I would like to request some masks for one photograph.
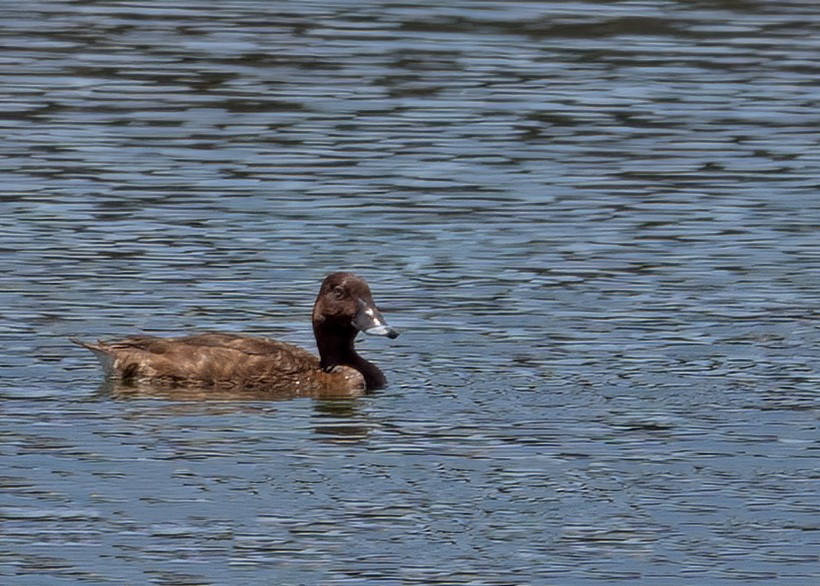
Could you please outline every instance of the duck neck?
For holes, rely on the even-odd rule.
[[[367,389],[371,390],[381,388],[386,384],[386,380],[382,372],[372,363],[363,358],[356,352],[354,342],[357,331],[351,327],[342,329],[317,326],[314,330],[322,369],[328,370],[338,365],[347,366],[355,369],[361,373],[365,379]]]

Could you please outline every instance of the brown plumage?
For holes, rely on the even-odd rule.
[[[149,385],[156,388],[182,388],[213,389],[222,393],[233,390],[263,392],[278,396],[347,397],[358,396],[369,390],[383,387],[387,382],[381,370],[355,352],[354,339],[359,331],[394,338],[399,334],[387,325],[374,303],[368,286],[364,280],[350,273],[332,273],[324,280],[313,309],[312,320],[320,358],[294,345],[266,338],[224,333],[206,333],[174,338],[162,338],[150,336],[134,336],[115,342],[77,343],[95,353],[112,378],[128,386]]]

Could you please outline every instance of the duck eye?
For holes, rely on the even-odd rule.
[[[341,299],[346,296],[345,295],[346,293],[343,287],[339,286],[337,286],[333,288],[333,294],[336,299]]]

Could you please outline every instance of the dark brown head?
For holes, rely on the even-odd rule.
[[[322,284],[314,306],[312,318],[314,327],[331,328],[340,332],[352,331],[352,336],[361,331],[367,334],[385,336],[392,338],[398,337],[398,332],[387,324],[374,302],[368,284],[361,278],[351,273],[337,272],[327,276]]]
[[[361,372],[367,381],[368,389],[377,388],[385,384],[384,376],[376,367],[356,354],[354,347],[354,340],[358,332],[395,338],[399,333],[387,324],[374,302],[368,285],[363,279],[351,273],[337,272],[327,276],[322,284],[313,309],[312,321],[323,368],[328,369],[340,364],[353,367]]]

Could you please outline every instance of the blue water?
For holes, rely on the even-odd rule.
[[[817,7],[808,2],[390,2],[188,2],[37,2],[0,6],[0,176],[0,342],[0,464],[0,581],[4,584],[581,584],[638,580],[648,584],[816,584],[820,579],[818,423],[820,162]],[[403,331],[398,340],[362,339],[360,350],[385,371],[389,388],[346,403],[140,395],[106,386],[92,356],[67,340],[207,330],[270,335],[314,350],[309,311],[323,275],[341,268],[363,274],[390,323]]]

